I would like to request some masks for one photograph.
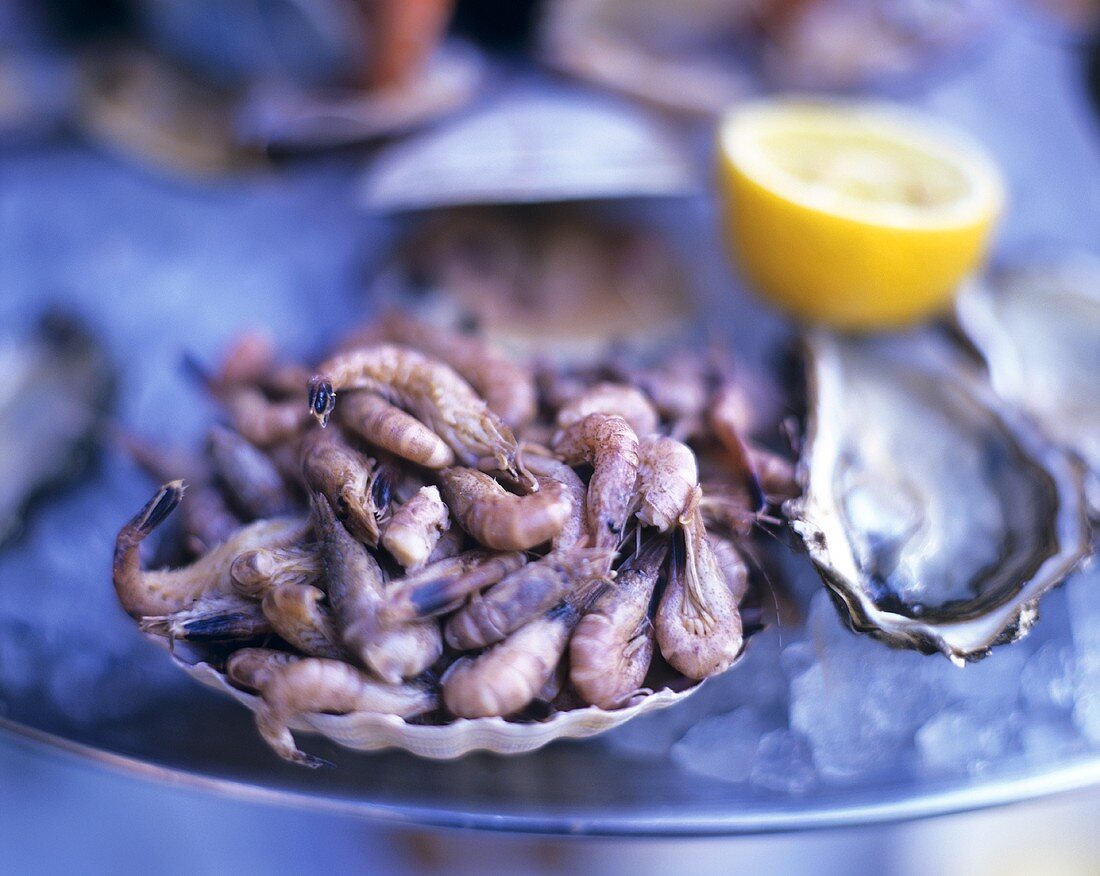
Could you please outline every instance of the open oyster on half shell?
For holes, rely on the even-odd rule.
[[[1094,517],[1100,518],[1100,311],[1100,259],[1083,254],[1040,258],[1004,271],[984,282],[972,284],[958,299],[956,314],[959,324],[985,360],[993,388],[1003,399],[1037,421],[1051,438],[1079,455],[1088,467],[1088,496]]]
[[[1019,638],[1035,622],[1039,597],[1062,580],[1090,548],[1080,467],[1027,422],[1002,407],[979,373],[940,335],[928,332],[902,336],[850,339],[822,333],[808,339],[810,407],[807,444],[801,466],[804,496],[788,504],[790,516],[812,559],[854,628],[901,646],[941,652],[958,663],[983,657],[991,646]]]

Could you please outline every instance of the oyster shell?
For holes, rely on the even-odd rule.
[[[1004,399],[1036,420],[1052,439],[1078,453],[1089,468],[1088,493],[1093,515],[1100,518],[1100,315],[1100,259],[1082,254],[1071,257],[1042,259],[1002,273],[985,283],[973,283],[958,299],[956,314],[960,326],[985,360],[994,390]]]
[[[991,646],[1023,636],[1037,617],[1038,598],[1062,579],[1088,551],[1089,535],[1079,466],[1013,412],[1002,410],[985,382],[940,335],[927,333],[882,338],[845,339],[822,333],[808,339],[811,409],[807,445],[800,467],[805,496],[788,504],[788,512],[814,563],[855,627],[894,644],[943,653],[957,663],[984,656]]]
[[[444,725],[412,724],[396,716],[361,712],[342,715],[312,713],[300,716],[289,725],[295,731],[317,733],[338,744],[356,751],[372,751],[390,748],[402,749],[418,756],[439,760],[451,760],[475,751],[487,751],[504,755],[517,755],[534,751],[558,739],[575,739],[591,737],[621,725],[641,714],[666,708],[679,702],[699,689],[701,682],[682,690],[665,689],[639,695],[626,707],[611,711],[590,707],[558,712],[546,721],[515,722],[500,718],[456,719]],[[191,677],[230,696],[254,712],[258,706],[260,698],[233,686],[223,673],[207,662],[189,659],[185,647],[177,643],[171,658]],[[152,637],[163,645],[166,640]]]

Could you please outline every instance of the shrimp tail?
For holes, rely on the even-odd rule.
[[[142,617],[140,627],[142,631],[169,639],[196,642],[219,642],[247,640],[270,634],[273,630],[256,605],[250,604],[226,607],[217,606],[209,610],[186,609],[171,615]]]
[[[184,480],[175,480],[162,485],[158,491],[133,519],[123,529],[134,534],[139,541],[155,530],[179,505],[182,500],[186,487]]]

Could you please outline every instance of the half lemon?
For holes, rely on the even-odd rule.
[[[723,120],[719,132],[720,175],[733,253],[749,281],[762,293],[801,318],[849,329],[889,328],[908,324],[947,308],[960,281],[982,262],[1004,199],[1004,186],[996,165],[980,144],[962,133],[910,109],[889,104],[774,100],[748,104]]]

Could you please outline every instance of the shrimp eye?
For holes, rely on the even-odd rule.
[[[311,382],[309,392],[309,403],[311,411],[324,427],[327,422],[328,418],[335,406],[335,394],[329,381]]]

